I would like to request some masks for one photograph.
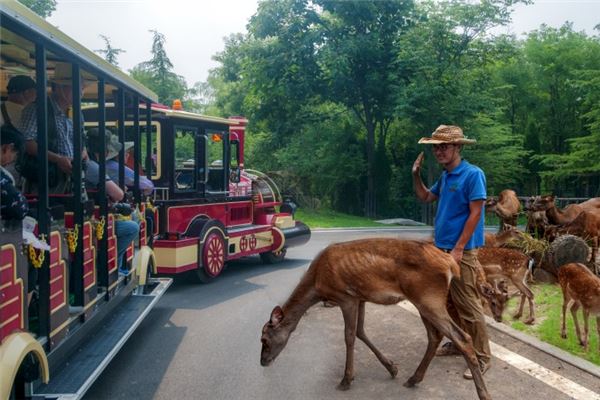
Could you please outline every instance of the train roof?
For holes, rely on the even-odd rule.
[[[107,79],[107,83],[114,83],[140,95],[154,102],[158,101],[158,96],[152,91],[115,66],[109,63],[98,55],[85,47],[40,17],[25,6],[15,0],[0,0],[0,12],[2,20],[2,26],[0,26],[0,36],[2,40],[2,51],[3,57],[10,57],[15,66],[3,66],[8,70],[15,73],[24,73],[22,65],[31,69],[35,68],[35,61],[32,55],[35,54],[35,45],[28,39],[27,35],[18,34],[7,28],[7,26],[17,27],[21,31],[25,30],[41,37],[48,50],[61,56],[66,54],[67,61],[77,61],[84,70],[82,74],[84,78],[89,78],[89,73],[94,73]],[[54,60],[48,60],[50,66]]]

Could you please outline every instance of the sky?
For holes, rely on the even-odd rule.
[[[209,70],[219,65],[211,59],[214,55],[224,49],[224,38],[233,33],[245,33],[248,21],[256,13],[258,0],[57,0],[57,8],[48,21],[89,49],[93,50],[105,48],[101,35],[109,37],[112,46],[126,51],[118,56],[119,66],[126,71],[139,63],[151,59],[152,30],[156,30],[165,36],[167,54],[174,66],[174,72],[184,77],[189,87],[199,81],[206,81]],[[585,31],[590,35],[600,33],[593,28],[600,23],[600,0],[535,0],[534,4],[526,6],[520,5],[515,8],[512,25],[500,29],[499,33],[513,33],[519,35],[538,28],[543,23],[553,27],[560,27],[566,20],[573,22],[575,31]]]

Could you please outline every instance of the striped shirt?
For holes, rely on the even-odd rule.
[[[73,123],[59,107],[54,100],[50,96],[50,100],[52,103],[52,109],[54,110],[56,123],[57,133],[56,149],[51,149],[58,154],[72,159],[74,155],[73,144]],[[20,127],[26,140],[30,140],[37,141],[37,103],[32,103],[25,108],[22,113]]]

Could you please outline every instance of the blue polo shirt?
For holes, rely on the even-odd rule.
[[[447,249],[453,249],[461,234],[470,213],[469,205],[471,201],[486,199],[486,179],[482,170],[464,160],[451,172],[444,171],[438,181],[429,190],[438,197],[438,204],[434,227],[435,231],[435,244],[438,248]],[[484,213],[482,209],[481,217],[471,237],[465,246],[465,251],[484,246]]]

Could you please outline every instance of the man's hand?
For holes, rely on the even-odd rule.
[[[424,152],[421,152],[418,156],[413,165],[412,170],[412,174],[415,175],[420,175],[420,172],[422,164],[424,157]]]
[[[463,257],[464,251],[462,248],[458,248],[454,247],[450,253],[450,254],[456,262],[460,265],[460,263]]]
[[[72,173],[72,160],[69,158],[64,156],[60,156],[56,163],[60,170],[69,175]]]

